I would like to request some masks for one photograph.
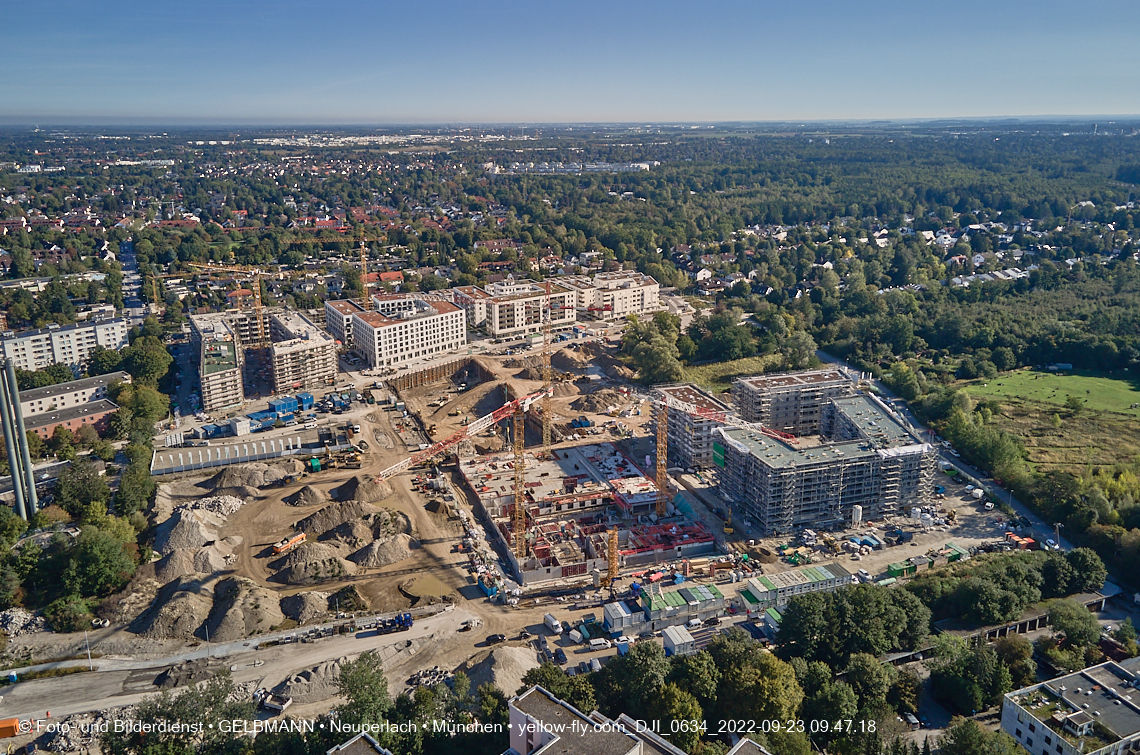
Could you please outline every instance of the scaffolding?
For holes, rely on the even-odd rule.
[[[552,391],[551,344],[551,322],[552,318],[550,294],[550,283],[547,279],[545,287],[543,322],[543,386],[544,394],[542,404],[542,459],[551,459]]]
[[[617,527],[613,527],[608,533],[607,548],[607,574],[603,581],[603,585],[612,588],[619,575],[620,567],[619,561],[620,557],[618,546],[620,542],[618,538],[619,534]]]
[[[665,516],[668,499],[667,471],[666,462],[668,450],[668,406],[664,403],[659,403],[658,410],[656,433],[657,454],[656,459],[656,476],[657,494],[656,513],[659,518]]]

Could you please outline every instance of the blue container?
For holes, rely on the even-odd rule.
[[[299,404],[299,408],[302,410],[307,410],[311,409],[314,403],[314,396],[310,393],[304,392],[296,395],[296,399]]]
[[[298,403],[297,398],[289,397],[274,399],[269,401],[269,409],[279,415],[286,414],[294,414],[298,409]]]

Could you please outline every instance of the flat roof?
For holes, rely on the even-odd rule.
[[[24,420],[27,429],[34,429],[77,419],[83,417],[93,416],[115,411],[120,407],[108,399],[100,399],[93,402],[89,402],[78,406],[65,408],[52,412],[32,415]]]
[[[678,400],[709,411],[718,412],[731,412],[730,407],[699,388],[692,384],[678,384],[674,385],[655,386],[655,389]]]
[[[782,440],[765,435],[758,431],[744,428],[720,428],[716,431],[722,432],[727,439],[738,444],[769,467],[782,468],[828,463],[836,459],[868,457],[874,454],[865,440],[820,445],[801,449],[790,445]]]
[[[0,340],[19,339],[54,333],[64,332],[102,325],[121,323],[125,327],[128,323],[124,318],[100,318],[61,326],[15,332],[5,332],[0,336]]]
[[[20,402],[42,400],[70,393],[103,387],[115,382],[131,382],[131,375],[124,371],[116,371],[110,373],[28,390],[20,392]]]
[[[343,315],[350,316],[355,313],[365,311],[355,301],[347,300],[343,300],[325,301],[326,306],[331,308]]]
[[[843,373],[835,369],[824,369],[795,373],[783,373],[742,378],[738,381],[755,388],[763,390],[768,390],[798,386],[810,386],[833,382],[849,382]]]
[[[544,748],[543,752],[552,754],[573,753],[585,755],[627,755],[640,749],[637,737],[607,728],[595,729],[593,720],[567,703],[563,702],[541,687],[534,687],[510,701],[515,708],[557,732],[561,740],[555,747]],[[575,721],[581,722],[574,728]]]
[[[1113,661],[1098,665],[1011,693],[1015,701],[1021,704],[1022,698],[1043,688],[1066,703],[1062,711],[1068,714],[1083,713],[1121,739],[1140,734],[1140,692],[1124,683],[1130,683],[1136,679],[1134,675]]]
[[[830,399],[842,412],[846,418],[854,423],[865,436],[878,442],[893,446],[915,443],[919,441],[896,419],[871,397],[860,394],[848,397],[838,397]]]
[[[233,341],[203,341],[202,348],[202,370],[205,375],[209,375],[228,370],[236,369],[238,365],[235,345]]]

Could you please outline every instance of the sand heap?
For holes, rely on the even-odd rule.
[[[177,549],[197,549],[217,539],[217,528],[223,524],[222,518],[208,511],[183,507],[174,511],[173,515],[156,528],[154,550],[164,555],[168,554]]]
[[[285,617],[294,621],[299,625],[317,622],[326,618],[329,613],[329,593],[314,591],[288,596],[280,600],[280,608]]]
[[[203,624],[209,616],[213,605],[213,578],[203,574],[188,574],[165,585],[158,593],[150,608],[136,619],[130,627],[131,631],[149,639],[177,639],[186,640],[199,639],[198,634]]]
[[[527,367],[514,375],[518,379],[537,381],[544,379],[543,371],[541,367]]]
[[[412,556],[410,550],[415,544],[409,535],[401,534],[386,540],[375,540],[351,554],[347,558],[362,568],[380,568],[403,560]]]
[[[344,549],[327,543],[308,541],[294,549],[270,566],[277,570],[275,580],[293,585],[309,585],[353,575],[357,573],[357,565],[343,558]]]
[[[578,351],[570,350],[561,350],[553,353],[551,357],[552,366],[560,370],[567,372],[580,372],[591,362],[587,356]]]
[[[227,466],[215,476],[199,484],[199,486],[211,490],[247,487],[260,488],[277,483],[288,475],[301,473],[304,467],[301,461],[294,459],[289,459],[273,463],[256,462]]]
[[[484,658],[470,666],[466,672],[471,681],[472,689],[477,689],[481,684],[490,683],[497,687],[508,697],[514,695],[523,684],[523,678],[528,671],[539,666],[533,649],[507,646],[492,650]]]
[[[329,498],[326,494],[310,485],[304,485],[300,490],[284,499],[287,504],[293,506],[310,506],[328,502]]]
[[[342,664],[348,660],[345,656],[334,661],[327,661],[310,670],[304,671],[290,677],[280,683],[272,690],[274,694],[292,697],[295,704],[315,703],[335,697],[339,694],[338,681]]]
[[[328,505],[297,523],[296,530],[304,532],[311,537],[322,534],[344,523],[362,519],[373,514],[376,510],[371,506],[359,500],[344,499],[340,502]]]
[[[285,618],[280,608],[278,598],[267,590],[258,586],[248,578],[228,577],[214,587],[214,604],[207,621],[211,641],[226,642],[239,640],[251,635],[267,631],[281,624]]]
[[[558,382],[553,384],[552,388],[554,397],[563,398],[578,395],[580,392],[577,386],[572,383],[566,382]]]
[[[578,411],[602,414],[606,413],[613,407],[619,407],[625,404],[627,398],[613,390],[601,389],[583,396],[572,403],[571,408]]]
[[[393,488],[387,481],[377,482],[374,478],[364,475],[357,475],[335,489],[335,498],[340,501],[362,501],[368,503],[376,503],[394,494]]]

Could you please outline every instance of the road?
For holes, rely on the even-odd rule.
[[[1012,492],[997,485],[989,475],[950,453],[950,450],[943,447],[933,440],[935,435],[934,431],[922,424],[905,403],[893,394],[887,386],[877,379],[870,379],[876,390],[897,409],[907,424],[921,436],[929,438],[931,443],[935,443],[941,460],[953,464],[964,474],[993,492],[1002,502],[1010,505],[1019,516],[1023,516],[1030,521],[1030,535],[1040,543],[1050,539],[1056,540],[1062,550],[1069,550],[1074,546],[1062,536],[1058,538],[1052,525],[1043,521],[1030,507],[1017,499]],[[822,351],[816,351],[817,355],[822,362],[848,368],[845,362]]]
[[[253,681],[264,687],[272,687],[293,674],[328,661],[435,634],[455,637],[461,625],[475,615],[462,609],[450,609],[414,623],[412,630],[392,635],[377,635],[371,632],[334,636],[307,643],[257,647],[261,643],[294,633],[282,632],[248,641],[203,646],[161,659],[145,661],[99,658],[92,661],[95,672],[18,683],[5,689],[0,714],[4,717],[43,719],[49,710],[53,718],[133,704],[159,690],[152,684],[160,672],[171,665],[202,658],[216,659],[218,669],[230,666],[232,678],[238,683]],[[88,661],[66,661],[34,667],[86,667]]]

